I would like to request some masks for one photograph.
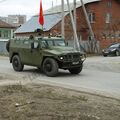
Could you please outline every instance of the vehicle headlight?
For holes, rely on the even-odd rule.
[[[86,57],[86,54],[82,54],[81,56],[81,60],[84,61],[85,61]]]
[[[61,61],[62,60],[65,58],[62,56],[59,57]]]
[[[103,52],[105,52],[104,48],[102,51]]]
[[[111,49],[111,51],[115,51],[117,49]]]

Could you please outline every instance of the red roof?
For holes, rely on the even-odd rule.
[[[15,28],[15,27],[1,20],[0,21],[0,28]]]

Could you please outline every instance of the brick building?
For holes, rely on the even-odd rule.
[[[88,0],[85,2],[85,6],[88,14],[89,19],[91,24],[97,41],[98,41],[100,49],[104,48],[105,47],[114,42],[116,42],[120,41],[120,14],[119,9],[120,11],[120,0]],[[57,6],[57,7],[52,8],[44,12],[45,24],[43,27],[44,35],[49,35],[47,34],[52,33],[54,37],[57,34],[61,34],[61,6]],[[77,15],[76,14],[77,21],[77,30],[78,38],[82,40],[82,43],[88,43],[90,40],[89,30],[88,27],[83,10],[80,2],[78,2],[76,7]],[[33,16],[27,23],[22,26],[15,32],[17,36],[29,36],[30,34],[37,35],[37,30],[43,28],[39,25],[38,20],[38,16]],[[65,4],[65,39],[69,41],[69,42],[73,41],[73,31],[72,29],[70,15],[69,15],[67,6]],[[71,7],[73,11],[73,6],[71,3]],[[85,46],[84,44],[81,45]]]

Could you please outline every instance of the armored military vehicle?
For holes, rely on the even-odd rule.
[[[60,69],[69,70],[70,73],[73,74],[78,74],[82,71],[83,65],[83,63],[85,59],[84,54],[82,54],[71,47],[68,47],[65,43],[64,39],[60,38],[52,37],[51,38],[47,37],[46,38],[38,37],[40,38],[30,39],[11,39],[8,43],[6,47],[9,53],[10,64],[11,63],[12,63],[13,69],[16,71],[22,71],[25,65],[35,66],[40,69],[48,76],[53,77],[51,76],[55,76],[58,74],[58,70]]]

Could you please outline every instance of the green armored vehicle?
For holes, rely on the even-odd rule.
[[[10,40],[6,47],[9,52],[10,63],[12,63],[14,71],[22,71],[25,65],[35,66],[40,69],[48,76],[56,76],[58,73],[58,69],[62,69],[67,70],[72,74],[78,74],[82,71],[83,65],[83,63],[85,59],[84,55],[79,52],[75,50],[71,47],[68,47],[65,43],[64,39],[60,38],[45,38],[39,37],[41,38],[31,39],[23,39],[25,40],[18,39],[14,39]]]

